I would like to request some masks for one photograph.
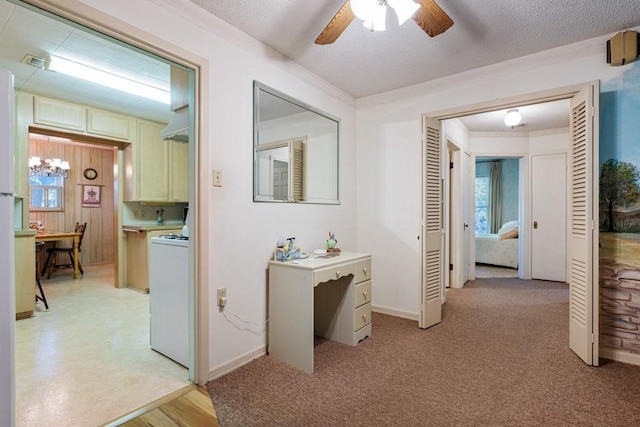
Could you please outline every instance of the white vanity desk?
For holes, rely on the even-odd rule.
[[[269,355],[309,373],[313,373],[314,363],[314,334],[323,337],[353,346],[371,334],[371,256],[367,254],[343,252],[338,256],[285,262],[269,261],[269,320],[268,351]]]

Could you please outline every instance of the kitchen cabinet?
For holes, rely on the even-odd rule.
[[[87,119],[86,132],[90,134],[127,141],[131,140],[131,136],[136,131],[131,128],[135,126],[135,121],[127,116],[108,111],[100,110],[91,108],[87,108]]]
[[[105,110],[97,109],[53,99],[37,96],[29,96],[32,101],[32,112],[29,116],[32,121],[27,124],[32,124],[37,128],[42,128],[56,130],[61,130],[65,132],[89,136],[94,136],[126,142],[133,142],[136,138],[136,119],[128,116]]]
[[[171,161],[171,192],[173,201],[180,202],[188,202],[189,198],[188,192],[189,160],[189,144],[174,141],[170,141]]]
[[[23,319],[33,316],[35,309],[35,232],[25,231],[27,232],[16,232],[15,237],[15,287],[16,319]]]
[[[34,123],[45,126],[64,129],[81,132],[84,132],[86,128],[86,107],[53,99],[36,96],[34,99]]]
[[[137,140],[125,155],[126,169],[132,171],[125,189],[125,200],[132,201],[171,203],[188,201],[188,145],[173,141],[162,140],[160,136],[160,130],[164,128],[163,124],[138,119],[137,126]]]
[[[126,274],[125,281],[126,287],[145,293],[149,293],[149,257],[151,238],[169,234],[181,234],[182,228],[173,228],[166,227],[161,229],[151,230],[142,230],[125,227],[126,253]]]

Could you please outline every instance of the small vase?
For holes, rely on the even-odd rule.
[[[162,216],[158,216],[157,219],[157,223],[158,225],[162,225],[163,223],[163,218]]]
[[[327,242],[327,247],[328,249],[332,249],[336,246],[337,242],[335,239],[328,239]]]

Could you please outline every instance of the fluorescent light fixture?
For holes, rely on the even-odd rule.
[[[516,126],[520,123],[522,118],[520,113],[519,113],[518,109],[511,109],[507,111],[504,119],[504,123],[508,126],[512,127]]]
[[[170,105],[170,92],[162,89],[121,76],[70,60],[50,55],[47,69],[71,76],[121,91],[166,104]]]

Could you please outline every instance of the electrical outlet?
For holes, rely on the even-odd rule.
[[[215,170],[214,168],[213,173],[213,186],[218,187],[222,187],[222,172],[219,170]]]
[[[227,297],[226,288],[222,288],[217,290],[217,305],[222,308],[226,305],[226,299]]]

